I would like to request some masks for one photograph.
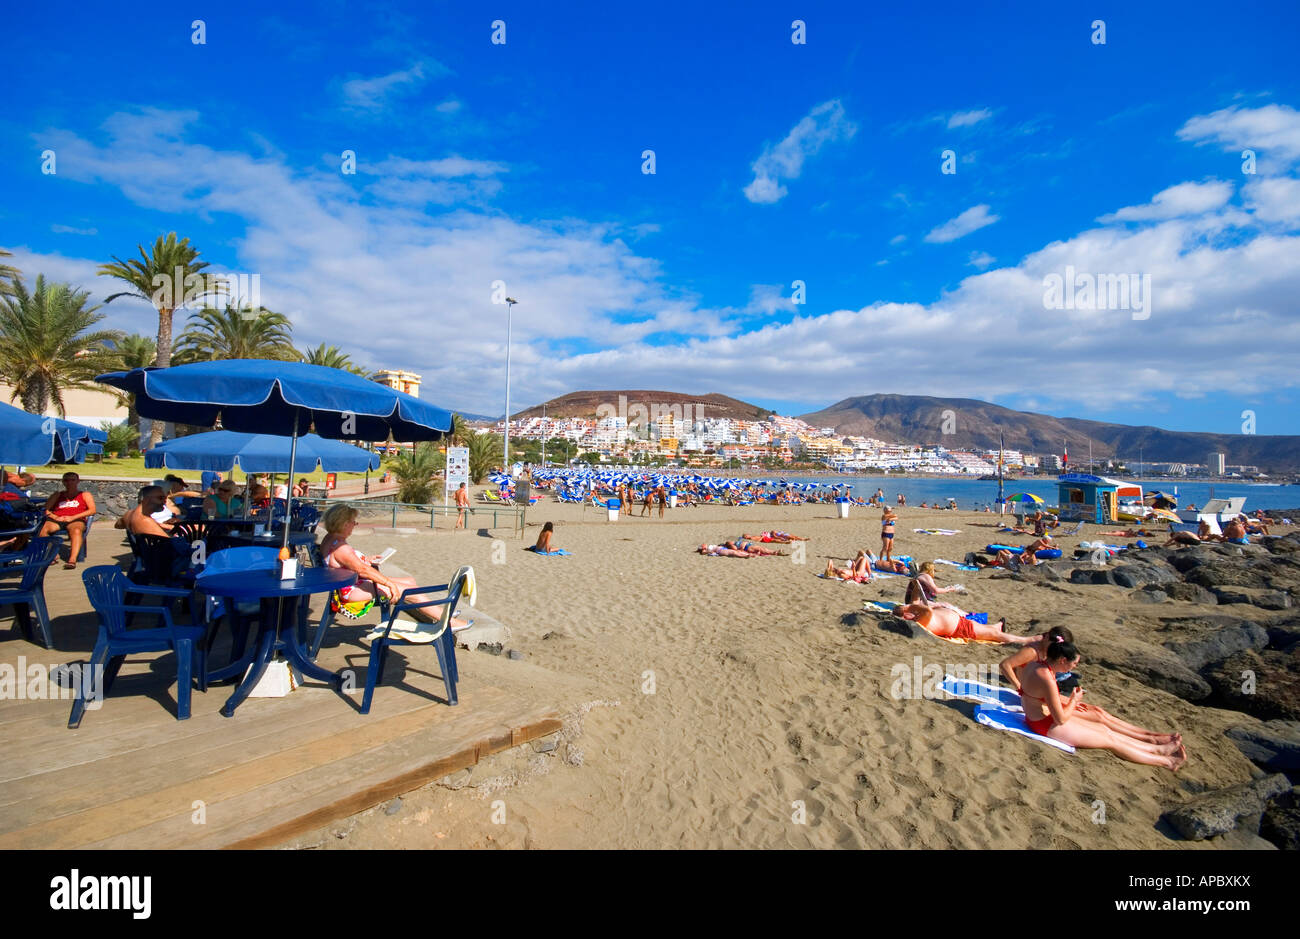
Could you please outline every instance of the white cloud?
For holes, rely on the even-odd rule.
[[[892,245],[897,245],[902,243],[907,240],[907,236],[903,234],[899,234],[890,239],[889,244]]]
[[[752,165],[755,178],[743,191],[748,200],[755,203],[766,204],[777,202],[787,194],[787,188],[781,183],[781,179],[797,179],[801,174],[805,160],[814,155],[827,143],[851,139],[856,132],[857,126],[847,119],[841,102],[837,99],[823,103],[814,108],[794,126],[784,139],[774,146],[768,146]]]
[[[954,218],[930,231],[923,240],[928,243],[945,243],[953,241],[1000,220],[999,216],[992,214],[988,205],[982,204],[966,210]]]
[[[1285,105],[1270,104],[1257,108],[1232,107],[1192,118],[1177,132],[1180,139],[1200,144],[1217,143],[1226,151],[1255,149],[1262,159],[1275,157],[1284,163],[1300,160],[1300,111]]]
[[[383,110],[392,96],[414,91],[428,79],[449,73],[449,69],[433,59],[423,59],[406,69],[370,78],[356,78],[344,81],[341,87],[341,94],[344,105],[349,109],[358,111],[375,112]]]
[[[1300,222],[1300,180],[1284,177],[1260,179],[1249,184],[1246,189],[1246,200],[1255,217],[1265,222],[1286,224],[1293,226]]]
[[[968,266],[973,266],[982,270],[986,269],[996,262],[996,258],[984,252],[972,252],[968,261]]]
[[[1105,224],[1118,221],[1137,221],[1160,220],[1200,214],[1218,209],[1227,203],[1234,191],[1231,183],[1215,180],[1203,183],[1187,182],[1170,187],[1156,194],[1151,202],[1143,205],[1124,207],[1113,213],[1102,216],[1097,220]]]
[[[453,114],[458,112],[463,108],[463,103],[456,99],[448,99],[438,104],[435,108],[437,112],[445,114]]]
[[[992,110],[986,109],[973,110],[962,112],[957,112],[950,116],[947,122],[947,127],[951,129],[972,126],[992,117]]]
[[[51,229],[54,233],[61,234],[72,234],[92,236],[98,234],[97,228],[80,228],[59,224],[52,224]]]

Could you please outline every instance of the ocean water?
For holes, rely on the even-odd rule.
[[[884,490],[886,501],[893,506],[899,492],[906,496],[909,507],[919,506],[921,502],[946,504],[948,498],[954,498],[961,510],[981,509],[987,504],[996,510],[998,482],[973,479],[920,478],[842,475],[831,477],[783,477],[792,483],[852,483],[854,497],[868,498],[879,488]],[[1143,490],[1159,490],[1176,496],[1180,507],[1190,504],[1203,505],[1210,498],[1246,497],[1245,510],[1266,509],[1286,509],[1300,507],[1300,486],[1242,483],[1174,482],[1168,480],[1140,481]],[[1009,496],[1023,492],[1039,496],[1049,507],[1057,504],[1058,489],[1056,479],[1004,480],[1004,495]]]

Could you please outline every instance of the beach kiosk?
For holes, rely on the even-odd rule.
[[[1063,521],[1069,520],[1108,524],[1115,523],[1118,515],[1118,492],[1125,485],[1118,481],[1089,474],[1071,473],[1058,476],[1058,492],[1059,518]]]

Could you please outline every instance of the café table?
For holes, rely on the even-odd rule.
[[[239,660],[208,675],[208,681],[218,681],[235,677],[252,665],[220,712],[229,718],[256,686],[277,652],[282,653],[291,666],[305,676],[338,686],[339,676],[313,663],[299,638],[297,608],[310,594],[324,593],[354,585],[358,575],[348,570],[320,567],[300,568],[292,580],[281,580],[278,564],[274,570],[257,570],[225,571],[198,576],[196,589],[215,597],[224,597],[232,602],[259,600],[261,607],[259,622],[261,631],[255,647]]]

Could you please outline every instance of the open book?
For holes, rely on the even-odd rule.
[[[376,563],[376,566],[380,565],[384,563],[397,553],[397,548],[389,547],[380,555]]]

